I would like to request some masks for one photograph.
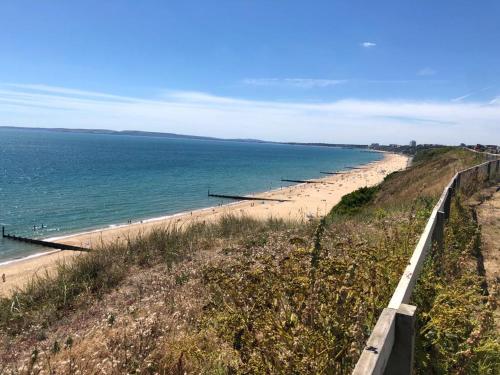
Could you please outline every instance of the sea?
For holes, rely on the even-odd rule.
[[[336,171],[382,159],[382,154],[359,149],[270,143],[170,138],[149,136],[82,133],[26,129],[0,128],[0,224],[9,233],[34,238],[49,238],[133,222],[221,204],[221,199],[208,197],[208,191],[219,194],[242,195],[270,190],[289,185],[280,179],[294,179],[299,180],[324,177],[321,171]],[[0,264],[50,250],[0,237]]]

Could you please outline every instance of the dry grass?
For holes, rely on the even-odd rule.
[[[475,153],[459,148],[444,148],[442,149],[433,149],[416,156],[411,167],[404,171],[393,173],[386,178],[383,184],[383,188],[377,196],[374,201],[376,205],[398,204],[401,202],[409,202],[419,197],[435,197],[440,195],[445,187],[456,172],[480,163],[484,161],[481,154]]]
[[[244,218],[227,217],[215,224],[198,225],[186,228],[165,228],[121,246],[111,246],[71,265],[62,265],[57,276],[38,279],[11,299],[0,301],[0,360],[6,373],[91,373],[121,374],[125,373],[164,374],[204,373],[214,374],[247,373],[349,373],[382,308],[386,305],[434,203],[436,196],[458,168],[475,163],[477,155],[453,149],[422,156],[410,170],[390,176],[377,190],[376,194],[345,200],[345,210],[317,223],[291,223],[275,220],[265,222]],[[436,182],[431,177],[440,175]]]
[[[454,199],[449,222],[445,230],[445,241],[443,250],[433,249],[418,283],[413,298],[420,311],[417,317],[417,345],[416,368],[419,374],[497,374],[500,367],[500,336],[495,327],[493,316],[498,300],[494,294],[487,295],[481,270],[482,264],[481,231],[476,221],[474,210],[465,204],[462,196]]]

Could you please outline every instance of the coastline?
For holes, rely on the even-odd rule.
[[[49,238],[45,240],[84,247],[91,247],[96,244],[100,245],[112,242],[121,241],[146,233],[154,228],[171,225],[185,225],[196,222],[211,220],[215,220],[227,214],[236,215],[243,215],[263,219],[271,217],[295,220],[307,220],[312,217],[322,216],[340,201],[341,197],[361,187],[375,185],[381,182],[386,175],[397,170],[405,169],[409,162],[409,157],[397,154],[384,152],[384,158],[380,160],[361,165],[342,174],[332,175],[314,179],[317,183],[312,184],[302,183],[255,194],[247,195],[260,198],[290,199],[286,202],[264,201],[239,201],[137,221],[130,224],[120,224],[93,230]],[[23,285],[35,275],[53,272],[59,262],[67,261],[73,257],[85,254],[80,252],[56,250],[38,253],[19,259],[8,260],[0,264],[0,275],[5,274],[6,282],[0,281],[0,296],[10,295],[12,289]]]

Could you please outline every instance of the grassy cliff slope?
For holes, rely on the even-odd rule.
[[[379,187],[360,190],[344,197],[326,218],[314,223],[287,222],[271,220],[266,222],[228,217],[217,223],[192,226],[186,229],[166,228],[122,246],[111,246],[81,258],[71,265],[61,265],[58,276],[39,278],[11,298],[0,300],[0,336],[4,344],[0,349],[0,368],[15,373],[99,373],[103,371],[109,374],[136,373],[182,374],[187,373],[331,373],[346,374],[351,371],[380,312],[387,304],[438,196],[456,170],[476,164],[480,155],[457,149],[445,149],[417,155],[411,169],[390,175]],[[434,349],[424,342],[421,358]],[[434,298],[423,301],[431,312]],[[418,369],[424,373],[429,368],[425,364]]]

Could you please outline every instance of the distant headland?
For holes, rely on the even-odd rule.
[[[33,131],[33,130],[55,132],[76,133],[101,134],[123,136],[123,135],[130,136],[156,137],[163,138],[200,140],[219,141],[244,142],[261,143],[286,144],[293,145],[319,146],[328,147],[357,148],[368,148],[368,144],[345,144],[323,143],[282,142],[244,138],[222,138],[205,136],[189,135],[164,132],[157,132],[133,130],[123,130],[121,131],[105,129],[81,129],[59,128],[27,127],[9,126],[0,126],[0,129],[11,129]]]

